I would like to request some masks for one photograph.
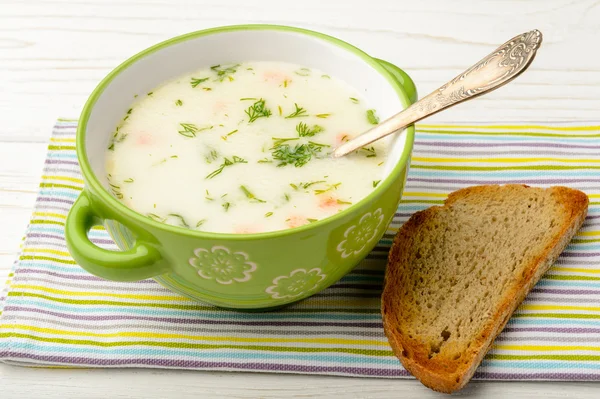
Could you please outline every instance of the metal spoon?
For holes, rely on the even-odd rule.
[[[435,91],[361,135],[337,147],[331,155],[335,158],[340,157],[357,150],[364,146],[407,127],[412,124],[440,111],[470,99],[487,93],[510,82],[528,68],[542,42],[542,33],[537,30],[533,30],[515,37],[501,46],[492,53],[458,76]]]

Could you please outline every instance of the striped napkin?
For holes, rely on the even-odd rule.
[[[20,255],[10,276],[7,288],[0,297],[3,307],[0,319],[0,361],[16,365],[57,367],[140,367],[320,374],[373,377],[408,377],[392,353],[382,330],[379,302],[387,250],[397,229],[414,212],[442,202],[449,192],[470,185],[492,183],[522,183],[541,186],[566,185],[586,191],[591,200],[589,215],[581,231],[516,312],[477,371],[476,378],[514,380],[600,380],[600,126],[557,124],[550,126],[442,126],[420,125],[405,195],[390,229],[369,257],[336,285],[298,304],[273,313],[237,313],[194,302],[166,290],[151,280],[129,283],[108,282],[87,273],[76,265],[65,248],[64,225],[66,214],[83,186],[74,148],[76,122],[60,120],[54,127],[39,194]],[[90,237],[100,246],[115,248],[105,230],[93,230]]]

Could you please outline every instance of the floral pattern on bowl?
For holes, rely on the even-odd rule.
[[[337,246],[337,251],[341,253],[341,258],[346,258],[352,255],[357,255],[361,254],[368,244],[372,242],[377,236],[383,224],[384,216],[381,208],[380,208],[373,212],[368,212],[362,216],[358,223],[347,228],[344,234],[344,238]]]
[[[274,299],[295,298],[307,293],[317,288],[320,282],[327,276],[321,273],[321,268],[314,268],[310,270],[302,269],[293,270],[288,276],[281,276],[277,277],[272,281],[273,285],[264,290]]]
[[[189,258],[189,264],[196,269],[199,276],[205,279],[214,280],[220,284],[231,284],[234,282],[244,282],[251,279],[251,274],[257,269],[257,265],[253,262],[249,262],[249,255],[243,252],[234,252],[223,246],[214,246],[209,250],[202,248],[198,248],[194,250],[195,257]]]

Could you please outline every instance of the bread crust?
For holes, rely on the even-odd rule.
[[[410,269],[411,265],[402,263],[401,254],[411,248],[410,244],[421,225],[435,217],[440,212],[468,196],[487,194],[497,191],[499,195],[508,195],[516,190],[522,191],[524,187],[531,190],[544,190],[523,185],[487,185],[471,187],[459,190],[449,195],[443,206],[435,206],[414,214],[402,227],[396,236],[389,254],[381,306],[384,329],[394,353],[406,369],[426,386],[439,392],[450,393],[458,390],[466,385],[490,348],[494,340],[502,330],[513,313],[533,287],[556,260],[581,226],[587,214],[588,198],[583,192],[565,187],[553,187],[548,189],[558,202],[562,203],[567,217],[560,229],[560,233],[548,241],[541,255],[529,262],[526,267],[527,273],[507,290],[503,294],[492,316],[484,325],[476,339],[462,355],[460,361],[441,356],[429,357],[429,348],[402,333],[397,317],[403,306],[394,289],[403,283],[403,273]]]

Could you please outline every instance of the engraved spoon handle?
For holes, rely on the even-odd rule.
[[[440,111],[480,95],[485,94],[506,84],[526,70],[532,61],[542,41],[542,33],[536,29],[512,38],[486,57],[441,87],[399,113],[391,117],[368,131],[336,148],[331,155],[335,158],[340,157],[357,150],[373,142],[407,127],[412,124]]]

